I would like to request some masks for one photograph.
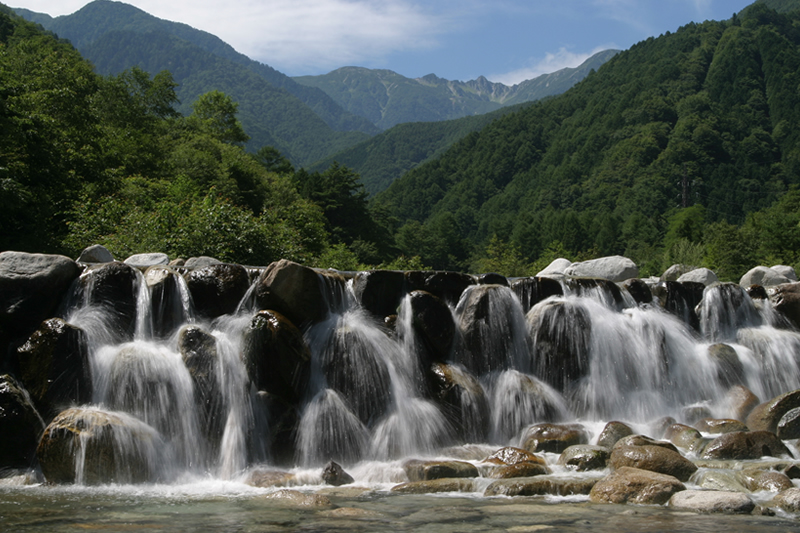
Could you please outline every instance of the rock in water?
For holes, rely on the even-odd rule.
[[[354,482],[354,478],[350,475],[337,463],[331,460],[324,468],[322,474],[322,478],[325,483],[335,486],[339,486],[352,483]]]
[[[669,501],[669,506],[678,509],[709,513],[750,514],[755,507],[755,503],[746,494],[734,492],[706,490],[687,490],[674,494]]]
[[[45,425],[35,408],[28,394],[11,375],[1,375],[0,380],[0,436],[0,470],[7,468],[28,468],[32,466],[34,460],[36,447]]]
[[[629,467],[620,467],[610,475],[597,482],[592,488],[590,494],[590,501],[597,503],[614,503],[621,504],[625,503],[644,504],[664,504],[677,492],[685,490],[685,486],[679,480],[672,476]]]

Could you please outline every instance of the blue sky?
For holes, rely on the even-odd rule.
[[[345,65],[389,69],[411,78],[433,73],[445,79],[469,80],[482,76],[509,85],[569,66],[576,66],[593,53],[608,48],[627,49],[636,42],[674,30],[691,21],[728,19],[753,0],[225,0],[128,0],[130,4],[160,18],[181,22],[217,35],[239,51],[288,75],[323,74]],[[86,0],[2,0],[6,4],[56,16],[72,13],[86,4]]]

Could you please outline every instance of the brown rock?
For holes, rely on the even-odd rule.
[[[603,469],[607,465],[610,455],[610,450],[606,447],[590,445],[577,445],[571,446],[564,450],[558,460],[558,464],[567,466],[568,468],[580,471]]]
[[[796,328],[800,328],[800,283],[787,283],[774,286],[767,289],[767,293],[774,308],[785,316]]]
[[[326,296],[323,291],[324,284],[320,282],[320,277],[315,271],[309,268],[287,260],[281,260],[272,263],[262,272],[257,282],[256,291],[256,302],[260,309],[272,309],[284,315],[295,325],[301,328],[308,324],[321,320],[327,314]]]
[[[263,470],[259,469],[251,472],[245,481],[246,484],[260,488],[286,486],[292,484],[295,479],[295,474],[286,471],[270,470]]]
[[[747,426],[742,421],[731,419],[723,419],[705,418],[695,423],[695,428],[700,431],[715,434],[721,434],[748,430]]]
[[[563,425],[546,423],[532,426],[526,430],[524,438],[524,448],[531,453],[540,452],[545,452],[560,453],[570,446],[578,444],[588,444],[588,437],[582,426],[578,425]]]
[[[501,479],[493,482],[485,489],[484,496],[508,496],[565,495],[589,494],[598,479],[579,479],[549,475],[529,478]]]
[[[778,424],[782,417],[789,411],[800,406],[800,389],[798,389],[778,396],[755,407],[747,417],[746,422],[747,426],[753,431],[768,431],[774,433],[777,431]]]
[[[475,480],[466,478],[442,478],[438,479],[415,481],[405,483],[392,487],[391,491],[406,494],[421,494],[445,492],[474,492],[475,488]]]
[[[403,467],[410,481],[425,481],[446,478],[472,478],[480,476],[478,470],[473,464],[462,461],[424,461],[412,459],[404,463]]]
[[[621,438],[634,434],[634,433],[630,426],[622,422],[616,421],[608,422],[600,434],[597,441],[597,445],[608,448],[612,448]]]
[[[749,469],[743,471],[741,475],[742,482],[747,489],[752,492],[762,491],[781,492],[794,486],[792,482],[786,474],[780,472]]]
[[[485,462],[497,464],[511,465],[523,462],[531,462],[545,465],[546,463],[543,458],[523,449],[515,447],[505,447],[498,450],[485,459]]]
[[[659,446],[673,451],[678,452],[677,448],[670,442],[661,440],[656,440],[644,435],[631,435],[618,440],[614,447],[615,448],[621,446]]]
[[[612,503],[621,504],[625,503],[644,504],[664,504],[676,493],[686,488],[679,480],[672,476],[629,467],[621,467],[594,485],[589,494],[590,500],[595,503]]]
[[[787,512],[796,513],[800,512],[800,488],[794,487],[781,492],[773,499],[772,504]]]
[[[744,422],[750,413],[760,402],[759,398],[747,388],[741,385],[735,385],[728,390],[721,404],[730,410],[730,416],[735,419]]]
[[[686,482],[697,469],[695,465],[677,452],[658,446],[622,446],[616,445],[613,450],[609,460],[609,466],[615,469],[626,467],[631,467],[669,475]]]
[[[738,460],[755,459],[765,456],[780,457],[785,456],[792,457],[791,453],[775,434],[767,431],[753,431],[751,432],[736,432],[724,434],[714,440],[706,446],[702,458],[707,459],[734,459]]]
[[[487,477],[498,479],[502,479],[524,477],[530,477],[549,474],[551,473],[550,469],[545,465],[537,462],[520,462],[510,465],[502,465],[491,469]]]
[[[330,499],[324,495],[314,494],[308,494],[295,490],[287,489],[283,489],[275,492],[264,495],[263,498],[287,506],[303,508],[319,508],[330,507],[332,504]]]

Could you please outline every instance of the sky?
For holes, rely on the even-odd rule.
[[[216,35],[242,53],[291,76],[324,74],[343,66],[355,66],[391,70],[411,79],[433,73],[444,79],[468,81],[482,75],[492,81],[510,85],[563,68],[577,66],[594,53],[611,48],[623,50],[644,39],[673,31],[690,22],[728,19],[753,0],[225,0],[129,0],[125,2],[160,18],[180,22]],[[70,14],[89,3],[85,0],[1,0],[5,4],[55,16]]]

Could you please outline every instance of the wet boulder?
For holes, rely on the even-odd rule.
[[[631,278],[639,278],[639,270],[635,263],[630,259],[620,256],[610,256],[601,258],[574,263],[564,270],[565,276],[574,277],[599,278],[607,279],[613,282],[621,282]]]
[[[726,393],[721,403],[728,411],[731,418],[744,422],[755,407],[759,405],[760,401],[758,397],[751,391],[747,388],[741,385],[734,385]]]
[[[247,270],[240,264],[215,264],[192,270],[184,276],[198,316],[211,319],[234,312],[249,289],[250,282]],[[260,307],[265,310],[271,307]]]
[[[782,491],[772,499],[771,506],[777,507],[787,512],[794,513],[800,512],[800,488],[795,487]]]
[[[449,461],[426,461],[413,459],[407,461],[403,464],[403,468],[407,476],[410,481],[425,481],[446,478],[474,478],[479,476],[479,470],[472,464],[467,462],[451,460]]]
[[[362,307],[374,315],[381,318],[395,314],[406,292],[405,274],[400,271],[377,270],[358,272],[353,281],[353,292]]]
[[[592,488],[589,495],[590,501],[594,503],[637,504],[664,504],[676,493],[685,490],[685,485],[673,476],[635,468],[624,466],[617,469],[606,477],[597,482]]]
[[[672,451],[677,452],[677,448],[671,442],[653,439],[644,435],[635,434],[624,437],[620,439],[615,443],[614,448],[621,446],[657,446],[665,448]]]
[[[695,269],[696,267],[691,266],[683,264],[673,264],[663,272],[659,279],[662,281],[677,281],[680,276]]]
[[[734,348],[727,344],[719,343],[708,346],[708,357],[715,365],[717,369],[717,382],[723,387],[729,388],[734,385],[742,385],[745,381],[745,374],[743,365],[738,356]]]
[[[260,457],[269,456],[273,464],[286,465],[292,465],[296,455],[296,441],[300,417],[297,404],[288,401],[265,391],[257,391],[254,400],[254,410],[256,415],[256,420],[266,421],[266,424],[257,424],[250,429],[251,456]]]
[[[696,453],[702,452],[703,447],[708,444],[708,439],[704,439],[698,430],[693,427],[681,424],[672,424],[666,431],[665,436],[677,447]]]
[[[707,513],[746,514],[750,514],[755,507],[755,503],[746,494],[735,492],[707,490],[686,490],[674,494],[670,499],[667,505],[676,509]]]
[[[82,329],[73,326],[58,318],[54,318],[45,321],[18,350],[17,355],[20,379],[25,385],[39,412],[48,421],[66,407],[88,403],[92,400],[92,377],[86,335]]]
[[[688,326],[695,330],[699,329],[699,319],[695,309],[702,299],[705,286],[701,283],[670,281],[662,281],[653,288],[654,293],[663,308],[668,312],[679,318]]]
[[[751,492],[767,491],[772,492],[781,492],[794,486],[790,478],[785,474],[781,472],[755,469],[746,469],[739,474],[744,486]]]
[[[632,428],[623,422],[615,421],[609,421],[606,425],[598,437],[596,445],[611,449],[621,438],[634,434]]]
[[[753,431],[749,432],[736,432],[724,434],[711,441],[704,449],[702,457],[706,459],[717,459],[738,460],[757,459],[764,456],[779,457],[792,457],[791,452],[775,434],[767,431]]]
[[[551,473],[550,469],[545,465],[538,462],[520,462],[515,464],[495,466],[489,469],[485,477],[500,479],[506,479],[524,477],[530,477],[549,474]]]
[[[522,439],[524,443],[523,448],[532,453],[541,452],[561,453],[570,446],[588,443],[588,436],[584,428],[577,424],[563,425],[544,423],[531,426],[526,430]]]
[[[281,260],[271,263],[261,274],[257,282],[255,293],[257,306],[261,309],[272,309],[284,315],[294,324],[300,328],[323,319],[328,312],[327,297],[325,286],[317,273],[309,268],[287,260]]]
[[[216,339],[213,335],[196,326],[187,326],[181,330],[178,339],[178,347],[183,361],[191,376],[194,388],[196,402],[199,408],[201,425],[214,448],[218,449],[225,428],[227,408],[220,387],[218,371],[219,358]]]
[[[700,420],[693,425],[698,430],[702,432],[714,434],[721,434],[739,431],[747,431],[748,429],[744,423],[733,419],[722,419],[706,418]]]
[[[391,492],[403,494],[428,494],[446,492],[474,492],[476,483],[474,479],[466,478],[438,478],[440,479],[423,480],[413,481],[396,485],[391,488]]]
[[[464,292],[469,287],[476,284],[475,278],[467,274],[449,271],[435,271],[431,272],[419,271],[406,272],[406,281],[409,290],[424,290],[431,293],[445,301],[449,305],[456,305]]]
[[[693,463],[685,458],[679,453],[661,446],[646,445],[642,446],[622,446],[618,444],[613,448],[608,465],[616,470],[623,467],[630,467],[669,475],[686,482],[697,469]]]
[[[633,278],[622,282],[622,286],[633,298],[637,304],[647,304],[652,302],[653,296],[649,285],[643,280],[639,278]]]
[[[431,367],[431,385],[433,397],[441,407],[446,418],[458,432],[461,439],[466,442],[483,442],[488,432],[488,426],[490,415],[489,403],[484,390],[479,381],[473,376],[458,366],[441,363],[434,363]]]
[[[495,273],[486,273],[478,276],[478,284],[487,285],[496,285],[509,286],[509,282],[507,278],[501,274]]]
[[[184,297],[181,290],[180,275],[173,269],[163,266],[155,266],[147,269],[144,275],[145,281],[150,290],[151,296],[151,302],[153,334],[156,338],[167,339],[179,327],[185,322],[187,318],[184,307]]]
[[[29,468],[33,465],[36,448],[45,425],[33,404],[26,390],[11,376],[6,374],[0,376],[0,436],[0,471],[6,469]]]
[[[788,412],[800,406],[800,388],[780,395],[754,407],[747,417],[746,422],[747,426],[753,431],[766,431],[776,433],[781,418]]]
[[[555,279],[543,277],[529,277],[515,280],[511,284],[511,288],[520,302],[523,312],[526,313],[535,305],[544,300],[552,296],[563,296],[563,289],[560,283]]]
[[[548,422],[557,422],[564,419],[567,415],[567,409],[561,396],[546,384],[532,376],[513,370],[508,370],[495,377],[491,388],[493,392],[491,401],[493,406],[493,432],[500,440],[507,440],[517,435],[523,428],[535,421]]]
[[[412,326],[418,338],[421,342],[421,363],[424,368],[435,362],[443,362],[448,359],[453,345],[456,325],[449,307],[439,298],[425,291],[411,291],[408,302],[412,316]]]
[[[768,295],[774,309],[786,317],[796,328],[800,328],[800,283],[793,282],[771,287],[767,290]]]
[[[526,462],[530,462],[545,465],[546,463],[543,458],[523,449],[509,446],[500,449],[488,456],[484,461],[486,463],[501,465],[512,465]]]
[[[310,375],[311,353],[300,331],[287,318],[277,311],[265,310],[256,314],[251,320],[244,337],[242,356],[251,382],[255,385],[257,390],[264,390],[296,404],[305,394]]]
[[[73,282],[81,274],[81,267],[74,261],[64,256],[56,255],[32,254],[23,252],[5,251],[0,253],[0,331],[5,330],[9,336],[25,338],[44,320],[54,315],[57,308]],[[0,346],[3,350],[5,355],[5,346]]]
[[[602,446],[584,444],[571,446],[565,449],[559,457],[558,464],[563,465],[572,470],[580,471],[595,470],[606,468],[610,455],[610,449]]]
[[[778,423],[776,433],[781,440],[800,439],[800,407],[787,411],[781,418]]]
[[[129,265],[116,261],[109,263],[89,266],[80,278],[86,304],[103,308],[108,311],[107,316],[106,329],[115,336],[118,342],[131,341],[135,332],[137,317],[138,282],[137,271]]]
[[[528,496],[551,495],[564,496],[589,494],[598,480],[596,478],[582,479],[552,475],[543,475],[525,478],[501,479],[493,482],[484,490],[484,496]]]
[[[349,474],[337,463],[333,461],[330,461],[323,469],[322,474],[322,478],[325,483],[329,485],[338,486],[349,484],[354,482],[354,478]]]
[[[527,313],[526,320],[533,347],[534,374],[560,392],[568,391],[573,384],[589,373],[589,353],[592,325],[588,311],[581,305],[572,301],[552,300],[538,304]]]
[[[89,484],[112,483],[138,483],[155,481],[158,475],[159,457],[165,445],[156,430],[127,414],[91,408],[73,408],[60,413],[46,428],[37,449],[37,456],[44,476],[50,483],[82,483]]]

